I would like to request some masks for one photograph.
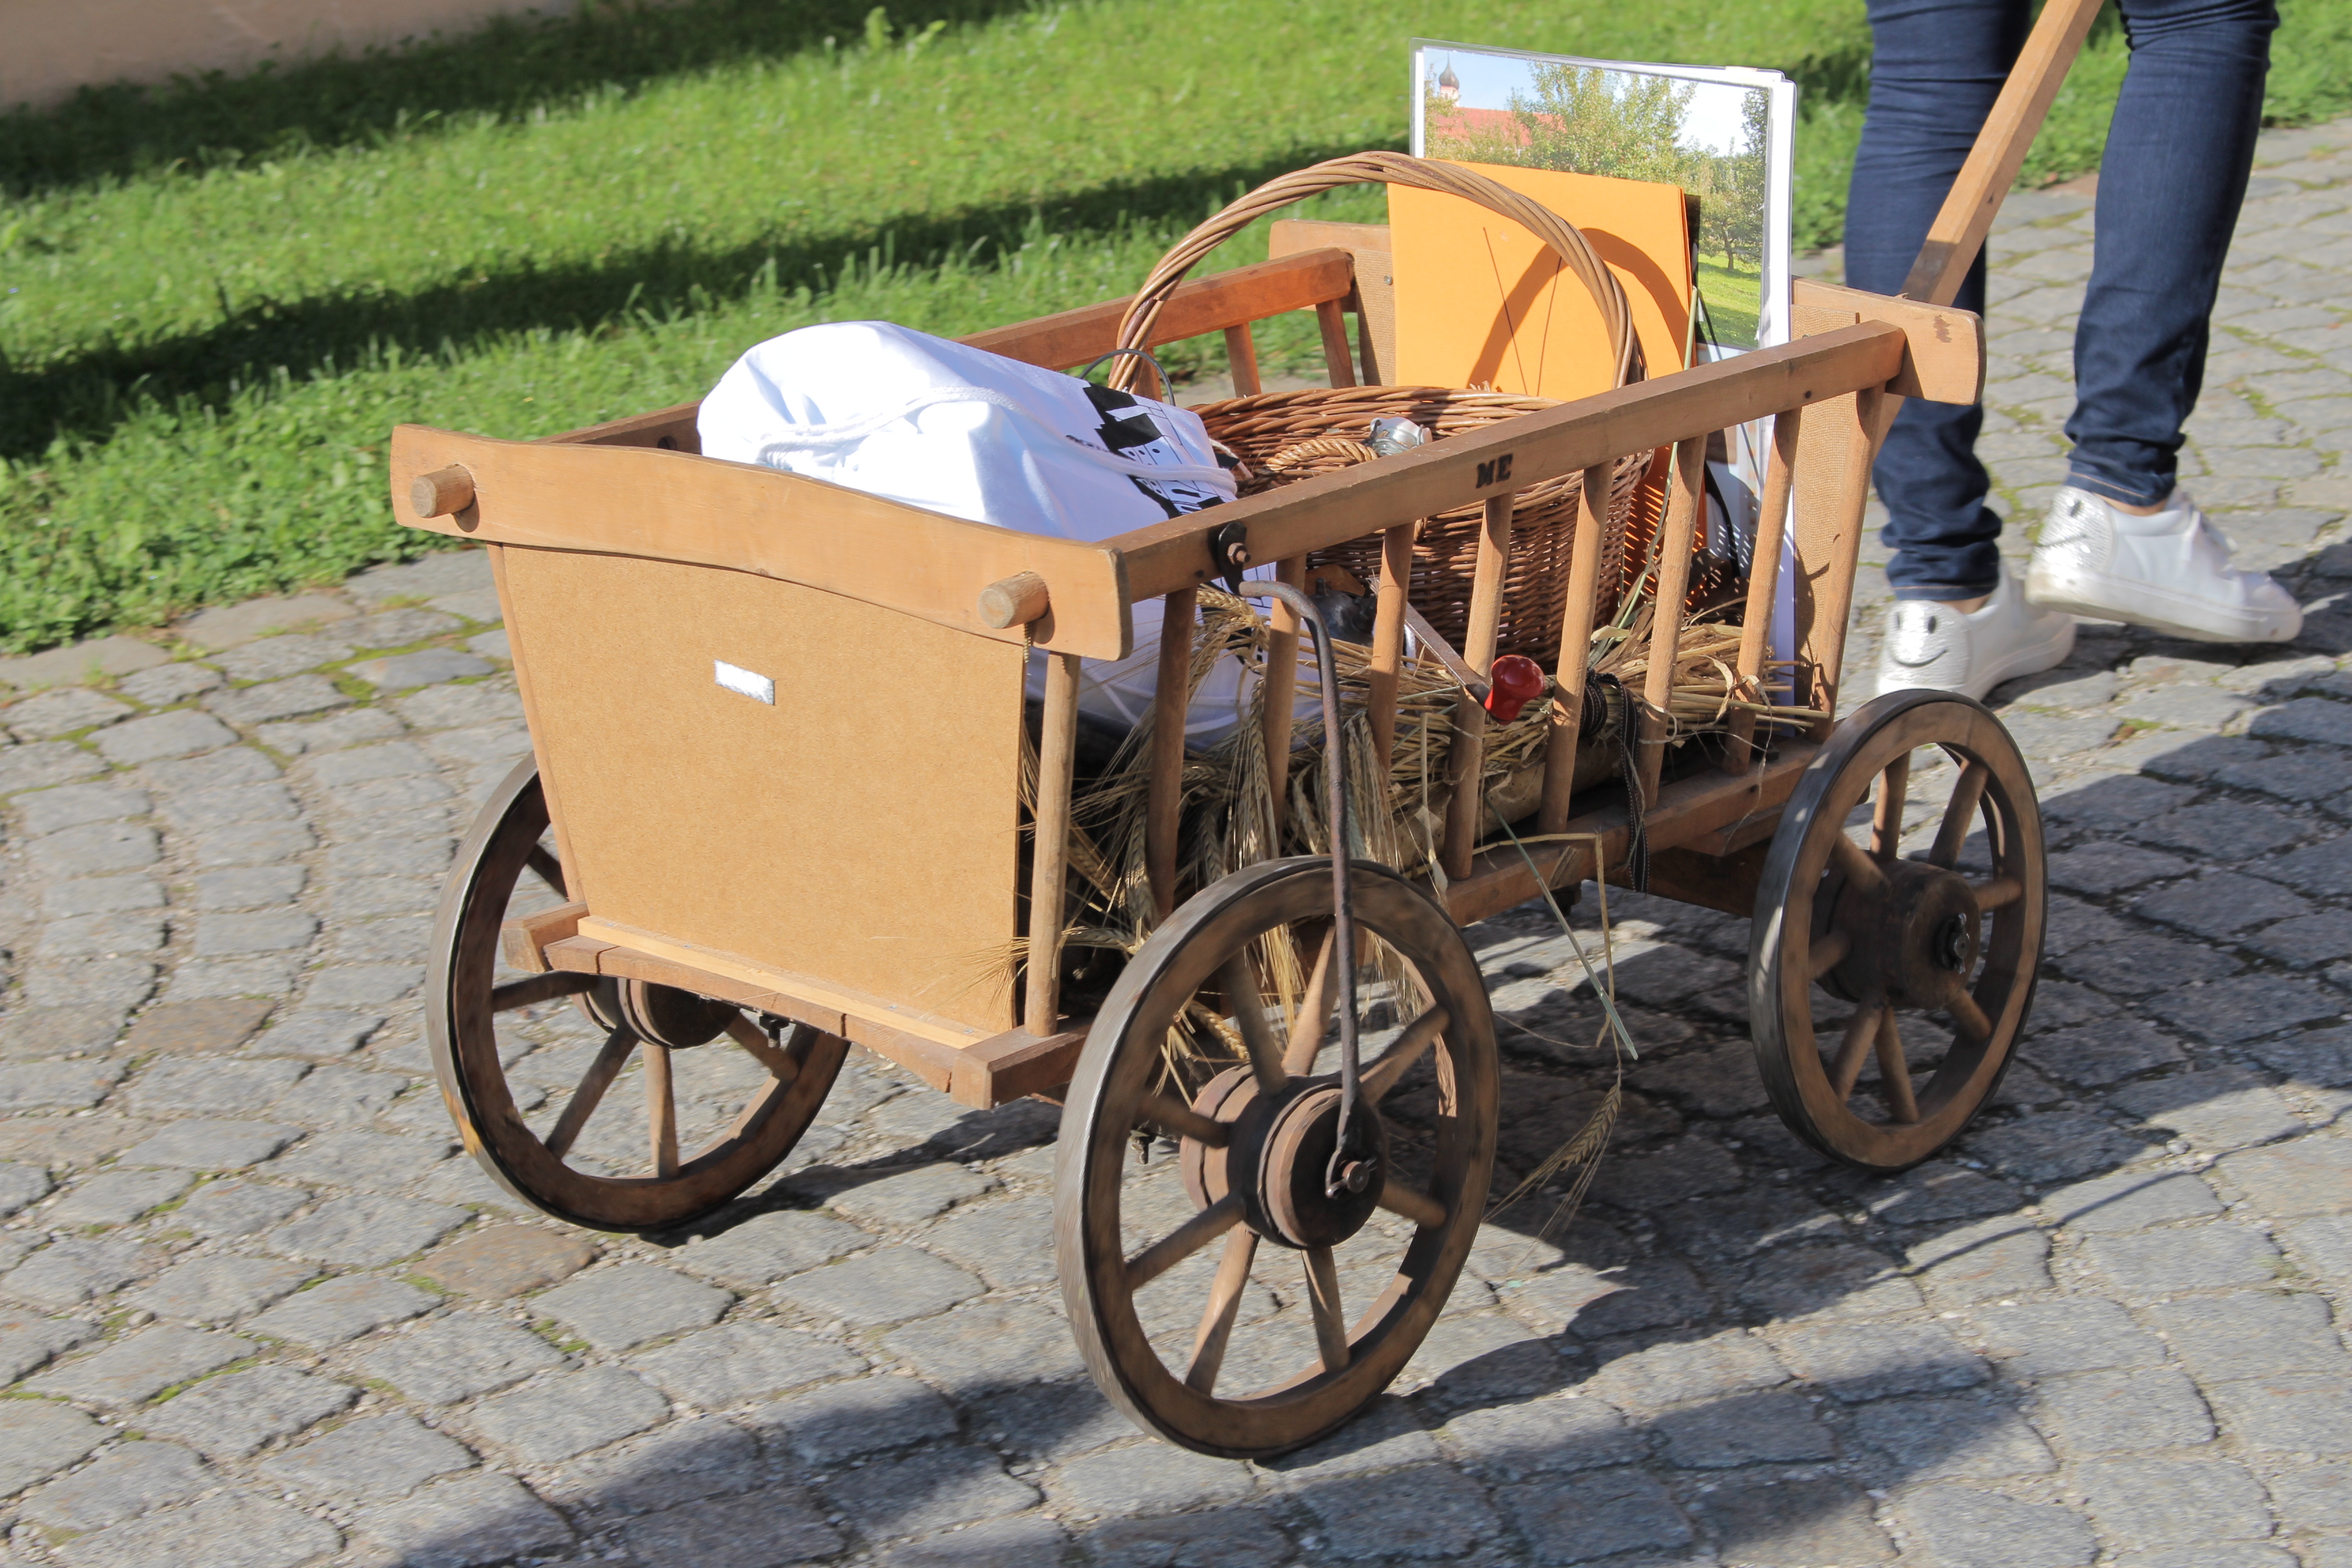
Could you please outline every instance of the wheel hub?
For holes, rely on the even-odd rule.
[[[1245,1223],[1265,1239],[1297,1249],[1336,1246],[1356,1234],[1376,1211],[1388,1170],[1385,1133],[1376,1110],[1361,1105],[1350,1124],[1351,1152],[1341,1163],[1342,1180],[1337,1193],[1327,1192],[1327,1175],[1338,1141],[1341,1089],[1331,1079],[1294,1079],[1289,1092],[1271,1101],[1260,1096],[1255,1079],[1245,1066],[1221,1072],[1195,1098],[1193,1109],[1230,1127],[1226,1147],[1215,1150],[1188,1138],[1182,1154],[1186,1184],[1195,1202],[1204,1207],[1235,1192],[1242,1196]]]
[[[1969,882],[1957,872],[1917,861],[1897,860],[1881,866],[1887,883],[1883,894],[1872,898],[1849,882],[1838,893],[1832,924],[1852,941],[1850,955],[1835,970],[1839,992],[1851,999],[1881,994],[1896,1007],[1935,1007],[1965,982],[1981,954],[1982,921]]]
[[[646,1042],[674,1049],[686,1048],[707,1043],[717,1037],[738,1011],[734,1006],[677,988],[642,981],[624,981],[619,987],[619,1005],[623,1020]]]

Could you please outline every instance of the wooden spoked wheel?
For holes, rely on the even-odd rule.
[[[1958,694],[1915,689],[1881,696],[1842,722],[1801,778],[1772,842],[1758,892],[1749,967],[1751,1025],[1764,1081],[1776,1110],[1790,1130],[1823,1153],[1859,1168],[1891,1173],[1929,1158],[1957,1137],[1995,1092],[2027,1023],[2046,921],[2047,891],[2042,827],[2028,769],[2005,727],[1979,703]]]
[[[847,1047],[841,1038],[670,986],[560,973],[529,974],[502,968],[501,924],[511,916],[564,902],[565,879],[548,832],[549,816],[534,763],[526,759],[495,791],[462,847],[437,912],[426,1009],[428,1040],[443,1096],[468,1149],[500,1186],[543,1212],[575,1224],[613,1231],[649,1231],[683,1225],[727,1203],[782,1162],[805,1130],[836,1076]],[[592,1027],[565,1038],[550,1016],[575,1007]]]
[[[1402,1371],[1445,1302],[1479,1226],[1494,1159],[1499,1079],[1491,1015],[1476,964],[1455,925],[1425,894],[1376,864],[1353,868],[1361,1003],[1392,1026],[1365,1038],[1358,1118],[1372,1133],[1350,1182],[1326,1194],[1340,1101],[1331,1014],[1332,889],[1328,861],[1305,857],[1247,868],[1189,900],[1129,963],[1092,1028],[1066,1105],[1056,1166],[1056,1246],[1067,1314],[1097,1384],[1137,1424],[1194,1450],[1226,1457],[1268,1456],[1303,1446],[1347,1421]],[[1436,1111],[1423,1129],[1391,1126],[1378,1107],[1400,1082],[1434,1077]]]

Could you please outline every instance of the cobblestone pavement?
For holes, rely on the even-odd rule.
[[[973,1115],[870,1062],[854,1063],[782,1182],[700,1239],[589,1237],[515,1211],[454,1148],[417,1032],[428,908],[474,803],[527,747],[479,556],[447,556],[362,575],[339,594],[205,614],[170,650],[119,638],[0,668],[26,695],[2,712],[0,931],[10,954],[0,1049],[0,1457],[6,1561],[87,1568],[595,1561],[720,1568],[793,1563],[1253,1564],[1346,1561],[2217,1568],[2352,1565],[2352,1369],[2336,1316],[2352,1286],[2352,556],[2342,542],[2352,361],[2335,308],[2352,272],[2352,124],[2270,137],[2235,253],[2188,473],[2248,557],[2285,573],[2312,610],[2300,644],[2244,654],[2090,627],[2067,668],[2000,694],[2038,773],[2056,844],[2051,961],[2023,1063],[1956,1155],[1894,1182],[1858,1179],[1808,1158],[1768,1115],[1744,1038],[1744,922],[1628,897],[1617,908],[1642,1060],[1622,1143],[1565,1251],[1494,1226],[1423,1356],[1368,1418],[1316,1450],[1264,1467],[1205,1460],[1137,1436],[1092,1391],[1059,1320],[1048,1229],[1051,1111],[1034,1104]],[[2086,203],[2017,197],[1998,239],[1990,453],[2008,504],[2030,515],[2061,476],[2069,324],[2091,252]],[[1507,1035],[1506,1178],[1559,1142],[1590,1104],[1589,1016],[1559,941],[1526,910],[1475,929]]]

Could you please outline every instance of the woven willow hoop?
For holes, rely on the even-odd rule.
[[[1573,224],[1528,197],[1462,166],[1384,152],[1369,152],[1328,161],[1275,178],[1227,205],[1181,238],[1150,273],[1124,315],[1117,341],[1120,348],[1145,349],[1164,302],[1197,262],[1255,220],[1326,191],[1363,184],[1398,184],[1460,196],[1520,225],[1547,245],[1581,281],[1600,310],[1615,360],[1615,385],[1643,379],[1641,355],[1623,289]],[[1130,389],[1137,368],[1130,355],[1112,373],[1111,384]]]
[[[1541,239],[1586,286],[1610,334],[1615,385],[1643,378],[1643,367],[1624,291],[1571,222],[1471,169],[1385,153],[1367,153],[1328,162],[1277,178],[1232,204],[1183,237],[1154,268],[1123,318],[1118,342],[1131,348],[1149,343],[1163,302],[1199,260],[1254,220],[1321,191],[1366,183],[1402,184],[1459,195],[1522,226]],[[1538,396],[1391,385],[1308,389],[1223,400],[1195,407],[1212,435],[1241,455],[1255,472],[1242,487],[1245,495],[1378,458],[1366,447],[1373,419],[1408,417],[1438,440],[1558,404]],[[1559,651],[1581,474],[1570,474],[1527,487],[1516,495],[1513,545],[1502,596],[1498,647],[1553,665]],[[1484,513],[1475,502],[1424,519],[1415,534],[1412,600],[1439,632],[1459,646],[1466,632]],[[1620,458],[1613,469],[1596,581],[1596,619],[1612,619],[1640,566],[1655,521],[1636,501],[1652,455],[1641,452]],[[1381,541],[1373,536],[1313,553],[1310,565],[1339,565],[1369,584],[1380,570]],[[1114,385],[1130,386],[1139,361],[1130,353],[1114,374]]]

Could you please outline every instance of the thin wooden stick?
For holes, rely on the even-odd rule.
[[[1883,1088],[1894,1121],[1906,1124],[1918,1121],[1918,1111],[1894,1009],[1890,1006],[1881,1012],[1875,1044]]]
[[[1584,693],[1596,609],[1601,556],[1615,465],[1608,461],[1583,470],[1570,556],[1569,579],[1546,752],[1538,831],[1549,836],[1563,832],[1569,820]]]
[[[1801,416],[1801,405],[1775,416],[1773,443],[1755,534],[1737,669],[1744,688],[1761,675],[1775,606]],[[1748,771],[1757,715],[1741,710],[1732,715],[1722,766],[1725,772],[1736,774]]]
[[[1412,566],[1412,544],[1418,524],[1407,522],[1383,531],[1381,575],[1377,589],[1375,626],[1368,670],[1368,711],[1376,757],[1384,770],[1392,758],[1406,607],[1409,602]]]
[[[2103,0],[2049,0],[2008,77],[1902,288],[1903,296],[1940,305],[1950,305],[1981,247],[2001,202],[2013,184],[2032,144],[2100,8]]]
[[[1275,1039],[1265,1015],[1265,1003],[1252,964],[1244,952],[1230,957],[1221,968],[1220,979],[1225,992],[1225,1002],[1244,1039],[1246,1054],[1261,1093],[1269,1097],[1277,1096],[1286,1087],[1288,1076],[1282,1049]]]
[[[1139,1289],[1240,1223],[1244,1215],[1241,1194],[1230,1194],[1197,1213],[1173,1231],[1127,1260],[1127,1288],[1131,1291]]]
[[[648,1113],[652,1161],[656,1178],[671,1179],[677,1173],[678,1134],[670,1048],[647,1041],[643,1046],[643,1072]]]
[[[1230,1235],[1200,1323],[1185,1380],[1186,1385],[1205,1394],[1213,1391],[1243,1300],[1258,1238],[1255,1232],[1242,1226]]]
[[[1287,817],[1286,786],[1294,724],[1300,627],[1297,616],[1277,600],[1268,603],[1270,633],[1264,689],[1263,740],[1274,829],[1278,838]],[[1296,555],[1278,563],[1276,580],[1296,587],[1305,587],[1305,555]]]
[[[1444,863],[1448,877],[1458,879],[1468,876],[1483,805],[1482,769],[1485,710],[1466,690],[1457,697],[1454,744],[1449,768],[1452,787],[1446,815]],[[1483,679],[1491,670],[1498,636],[1502,593],[1510,556],[1514,497],[1507,493],[1486,499],[1463,656],[1474,672]]]
[[[1906,752],[1895,758],[1883,772],[1874,810],[1873,854],[1879,859],[1891,861],[1898,857],[1907,795],[1911,753]]]
[[[1326,300],[1316,307],[1330,386],[1336,389],[1356,386],[1357,383],[1341,302],[1338,300]]]
[[[1153,709],[1152,752],[1146,815],[1147,871],[1157,911],[1163,921],[1175,910],[1189,679],[1196,613],[1197,590],[1186,587],[1165,596]]]
[[[1810,676],[1807,704],[1829,716],[1814,723],[1811,738],[1825,742],[1835,722],[1843,664],[1843,651],[1859,563],[1857,531],[1868,500],[1873,464],[1883,427],[1879,414],[1885,396],[1878,388],[1865,388],[1849,397],[1833,400],[1821,409],[1808,425],[1828,425],[1843,451],[1835,488],[1824,514],[1838,521],[1846,537],[1828,551],[1827,578],[1815,591],[1811,629],[1811,653],[1802,672]]]
[[[1337,1373],[1349,1364],[1350,1353],[1334,1254],[1328,1246],[1307,1248],[1304,1254],[1311,1316],[1323,1367],[1327,1373]]]
[[[1687,595],[1696,520],[1703,493],[1706,435],[1698,435],[1678,442],[1675,449],[1674,493],[1661,542],[1646,679],[1637,759],[1644,803],[1651,810],[1656,806],[1667,731],[1666,716]]]
[[[1290,1076],[1311,1075],[1319,1050],[1334,984],[1332,963],[1337,944],[1336,926],[1325,931],[1305,990],[1289,1026],[1283,1059],[1284,1071]]]
[[[1059,1012],[1059,957],[1063,943],[1064,906],[1076,719],[1079,662],[1076,655],[1049,654],[1041,740],[1028,938],[1024,1027],[1041,1040],[1056,1033]]]
[[[1230,373],[1236,396],[1258,395],[1263,390],[1250,325],[1245,323],[1225,329],[1224,337],[1228,353]]]
[[[551,1154],[560,1159],[568,1152],[637,1043],[637,1037],[624,1024],[612,1029],[543,1142]]]

